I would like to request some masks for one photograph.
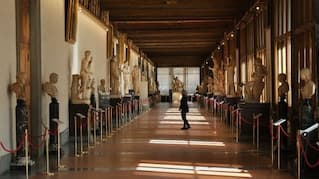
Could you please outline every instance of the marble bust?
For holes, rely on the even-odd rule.
[[[106,94],[106,84],[105,79],[101,79],[100,82],[100,84],[98,86],[98,93],[101,94]]]
[[[56,86],[55,86],[58,80],[58,74],[54,73],[51,73],[49,77],[49,82],[46,82],[42,84],[42,90],[52,98],[57,98],[58,92],[58,90]]]
[[[9,85],[9,89],[10,91],[15,93],[18,100],[25,100],[26,94],[25,87],[26,89],[26,82],[27,78],[26,73],[22,72],[19,72],[16,76],[16,82],[14,83]]]
[[[305,68],[300,71],[300,79],[301,79],[303,83],[300,89],[302,98],[304,99],[308,99],[312,98],[312,97],[315,93],[315,84],[311,79],[311,73],[310,69],[306,68]]]
[[[286,97],[287,94],[289,90],[289,85],[287,81],[287,75],[282,73],[278,75],[278,80],[281,84],[278,89],[278,96],[281,97]]]

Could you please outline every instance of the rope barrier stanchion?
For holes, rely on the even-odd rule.
[[[235,109],[231,112],[232,119],[231,122],[231,134],[233,137],[234,131],[234,120],[236,119],[237,121],[237,117],[239,109],[239,108]]]
[[[298,179],[302,178],[301,177],[301,162],[303,157],[304,159],[304,160],[308,167],[313,168],[319,166],[319,159],[315,164],[311,164],[308,159],[305,151],[303,145],[302,140],[302,136],[305,137],[307,137],[309,133],[310,133],[319,128],[319,123],[317,123],[311,126],[306,129],[302,130],[298,130],[297,135],[297,147],[298,159],[297,163],[298,163],[297,175]],[[317,144],[318,146],[318,141]]]
[[[57,163],[58,169],[64,168],[64,167],[61,163],[61,138],[59,130],[60,125],[61,125],[64,123],[58,119],[53,119],[53,122],[57,123],[57,130],[56,128],[57,132],[56,130],[57,140],[58,145],[57,150]]]
[[[297,132],[297,136],[295,137],[297,137],[296,141],[297,149],[297,178],[300,179],[301,177],[301,156],[302,158],[301,153],[301,142],[300,144],[301,140],[300,142],[301,138],[301,130],[298,130]]]
[[[29,154],[28,147],[29,146],[28,139],[28,131],[29,130],[25,129],[25,165],[26,175],[26,179],[29,179],[29,157],[28,152]]]
[[[273,135],[274,137],[273,128],[273,119],[271,116],[270,123],[270,128],[271,142],[271,155],[272,167],[274,164],[274,144]]]
[[[259,126],[260,122],[260,117],[264,114],[260,113],[256,115],[254,113],[253,117],[254,121],[253,119],[254,123],[253,129],[254,131],[256,127],[256,134],[257,136],[256,138],[257,152],[259,149],[260,133],[260,127],[259,129],[260,125]]]
[[[105,110],[99,109],[99,115],[100,129],[100,143],[103,143],[103,113],[105,113]]]
[[[236,143],[240,142],[239,141],[239,123],[240,113],[238,108],[238,112],[237,110],[236,114],[237,112],[236,117]]]
[[[95,147],[97,143],[96,127],[97,113],[97,109],[93,109],[93,147]]]
[[[104,113],[105,119],[105,138],[103,139],[104,143],[106,141],[109,134],[109,126],[108,119],[109,113],[108,115],[109,111],[109,107],[106,107],[104,111],[106,112]]]
[[[88,151],[91,147],[91,139],[90,141],[91,137],[91,133],[90,135],[91,127],[91,121],[92,115],[91,117],[92,113],[92,109],[93,110],[92,106],[90,106],[88,111],[87,118],[87,122],[86,120],[87,124],[87,149]]]
[[[76,118],[74,119],[78,119],[75,122],[75,156],[78,157],[82,156],[85,153],[83,149],[83,119],[85,119],[85,116],[84,115],[80,113],[76,113]],[[78,138],[77,133],[77,122],[78,121],[79,123],[80,137],[80,154],[79,156],[77,149],[78,151],[77,147],[78,143],[77,136]],[[58,150],[60,150],[59,148]]]
[[[277,127],[277,169],[280,170],[281,166],[281,124],[287,121],[285,120],[287,119],[281,119],[273,123],[273,126]]]
[[[110,124],[109,137],[111,137],[113,133],[113,115],[114,109],[113,111],[114,107],[110,107],[109,112],[109,122]]]
[[[46,175],[51,176],[55,175],[53,174],[55,173],[51,173],[49,167],[50,169],[49,152],[49,131],[46,127],[45,133],[46,137],[45,135],[46,141]]]

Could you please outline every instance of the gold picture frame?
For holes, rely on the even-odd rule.
[[[78,11],[79,1],[77,0],[65,0],[65,41],[74,44],[76,41],[77,31],[78,15]]]

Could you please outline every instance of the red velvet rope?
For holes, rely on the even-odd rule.
[[[240,120],[249,125],[252,125],[252,122],[246,120],[241,116],[240,115]]]
[[[13,154],[17,152],[21,149],[22,149],[23,145],[24,145],[25,141],[24,142],[25,135],[23,135],[21,141],[19,143],[21,144],[15,149],[8,149],[1,141],[0,144],[1,148],[5,151],[9,153]]]
[[[310,145],[310,142],[308,138],[305,138],[306,142],[307,142],[307,146],[308,146],[315,151],[319,152],[319,148],[315,146],[314,147],[311,143]]]
[[[301,147],[301,151],[304,157],[305,162],[309,168],[314,168],[318,166],[319,166],[319,159],[313,164],[310,163],[307,155],[305,151],[304,152],[304,148],[301,137],[299,134],[298,139]]]
[[[288,133],[284,130],[284,129],[280,124],[280,128],[283,134],[288,138],[290,137]]]
[[[39,144],[33,144],[30,138],[28,138],[29,144],[32,149],[36,150],[40,149],[40,147],[44,145],[46,141],[46,133],[43,137],[43,138]]]

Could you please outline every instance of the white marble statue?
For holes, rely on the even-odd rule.
[[[90,55],[91,55],[91,51],[87,50],[84,53],[84,57],[81,62],[80,79],[80,93],[82,94],[81,99],[82,99],[86,100],[90,98],[91,90],[91,84],[93,81],[93,74],[92,69],[93,63],[92,65],[93,59]]]
[[[177,76],[173,79],[172,84],[172,92],[182,92],[183,88],[183,82],[179,80]]]
[[[124,83],[124,94],[129,94],[129,90],[133,88],[131,86],[132,82],[132,77],[130,67],[127,61],[126,63],[124,63],[122,70],[123,71]]]
[[[229,63],[226,68],[227,76],[227,96],[232,97],[236,95],[235,92],[234,77],[234,65],[232,61],[230,60],[229,59]]]
[[[132,72],[132,77],[133,87],[135,94],[139,94],[139,69],[137,65],[134,65]]]
[[[315,93],[316,88],[315,84],[311,79],[311,73],[310,69],[306,68],[305,68],[300,71],[300,78],[302,81],[303,82],[300,89],[301,95],[303,99],[311,99],[312,97]]]
[[[111,95],[119,95],[120,93],[119,87],[120,85],[120,67],[119,65],[118,58],[117,56],[113,56],[110,61],[110,71],[111,87]]]

